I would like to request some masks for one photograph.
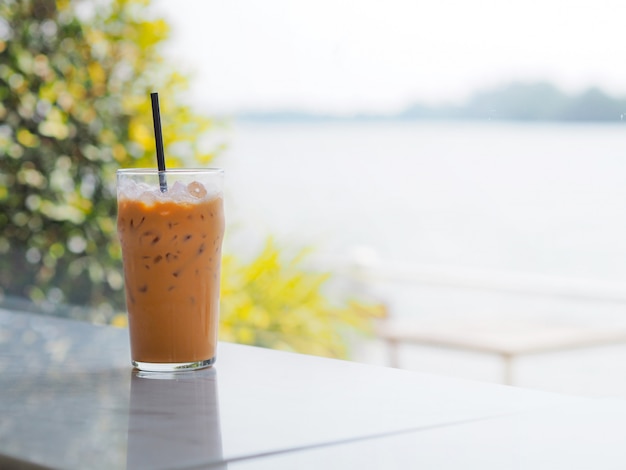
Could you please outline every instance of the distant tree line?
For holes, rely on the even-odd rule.
[[[567,94],[551,83],[546,82],[530,83],[514,82],[501,87],[476,92],[463,104],[431,106],[419,103],[414,104],[399,113],[391,115],[371,114],[359,114],[348,118],[329,115],[311,114],[294,111],[243,114],[239,117],[244,120],[285,121],[367,120],[427,120],[491,120],[536,121],[589,122],[615,122],[626,119],[626,99],[614,98],[595,86],[577,94]]]
[[[477,92],[462,106],[450,106],[430,107],[417,104],[410,107],[397,116],[405,119],[428,118],[476,119],[531,121],[617,121],[626,115],[626,99],[615,99],[598,88],[590,88],[579,94],[572,95],[565,93],[552,84],[546,82],[532,83],[515,82],[499,88]]]

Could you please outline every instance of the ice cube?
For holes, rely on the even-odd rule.
[[[118,193],[121,198],[125,198],[129,199],[137,197],[139,193],[137,192],[136,183],[130,180],[123,180],[120,184],[118,189]]]
[[[187,186],[183,183],[179,181],[177,181],[168,188],[168,192],[163,195],[171,199],[176,202],[190,202],[191,198],[188,192]]]
[[[207,195],[207,191],[205,187],[200,183],[196,181],[192,181],[187,187],[190,195],[198,199],[202,199],[203,198]]]
[[[152,191],[143,191],[138,198],[140,202],[141,202],[147,205],[152,205],[156,202],[157,198],[157,195]]]
[[[131,199],[136,200],[141,198],[142,194],[150,192],[154,193],[153,187],[145,183],[140,183],[130,180],[126,180],[121,183],[118,191],[120,198]]]

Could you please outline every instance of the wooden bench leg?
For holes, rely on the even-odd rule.
[[[388,354],[389,366],[393,368],[399,368],[399,345],[397,341],[389,339],[386,343],[387,343]]]
[[[503,360],[503,384],[508,385],[513,385],[513,356],[509,354],[502,354],[501,356]]]

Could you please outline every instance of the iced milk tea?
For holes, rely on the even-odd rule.
[[[221,171],[218,177],[220,187],[216,191],[210,178],[204,181],[201,173],[179,181],[176,170],[168,170],[167,175],[170,190],[162,194],[158,189],[158,180],[154,180],[153,187],[120,180],[122,169],[118,174],[118,232],[122,246],[126,299],[129,322],[132,361],[135,366],[144,370],[166,370],[204,367],[213,363],[216,355],[219,301],[221,248],[224,229],[223,199],[221,192]]]

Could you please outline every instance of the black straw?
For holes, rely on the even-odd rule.
[[[160,188],[161,192],[167,192],[167,183],[165,174],[166,168],[165,163],[162,132],[158,94],[158,93],[154,91],[151,95],[153,117],[156,146],[157,165],[158,165]]]

